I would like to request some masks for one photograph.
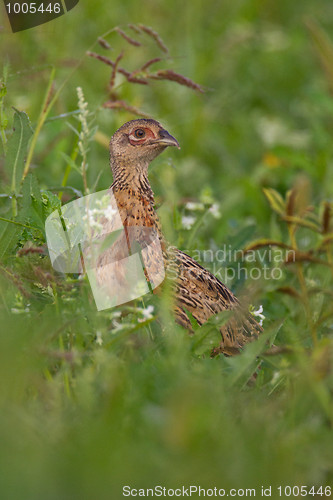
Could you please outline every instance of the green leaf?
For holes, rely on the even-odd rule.
[[[220,328],[233,316],[234,312],[232,311],[221,311],[208,319],[203,325],[199,326],[194,318],[186,309],[186,313],[190,320],[193,329],[195,333],[192,344],[192,352],[198,355],[206,354],[210,354],[214,348],[218,347],[221,341],[221,337]]]
[[[295,216],[287,216],[287,215],[283,217],[283,220],[293,223],[298,226],[306,227],[306,228],[310,229],[315,232],[320,233],[321,233],[321,229],[319,225],[320,224],[315,224],[303,218]]]
[[[75,199],[83,196],[83,192],[78,189],[71,186],[53,186],[49,188],[49,190],[57,192],[63,192],[61,191],[68,192],[71,194],[75,195]],[[99,178],[101,174],[99,174],[98,177]],[[92,191],[95,191],[95,189],[92,189]],[[47,191],[42,191],[45,192]]]
[[[232,387],[236,386],[243,387],[248,382],[260,363],[257,358],[266,350],[267,345],[271,345],[281,327],[283,322],[281,322],[277,325],[273,325],[265,331],[267,332],[261,334],[257,340],[246,345],[239,355],[231,358],[227,358],[226,363],[230,366],[230,371],[228,379],[228,384]]]
[[[8,142],[7,154],[6,156],[5,167],[9,175],[12,179],[11,186],[12,191],[17,195],[20,191],[20,186],[23,176],[25,158],[29,141],[33,133],[29,119],[26,113],[15,110],[14,119],[14,131]]]
[[[61,202],[57,195],[48,190],[42,190],[41,192],[43,204],[43,216],[45,220],[50,214],[56,210],[58,210],[57,211],[61,209]]]
[[[1,82],[0,85],[0,99],[1,99],[6,96],[7,92],[7,88],[4,82]]]
[[[81,171],[80,169],[73,159],[65,153],[63,151],[61,154],[64,159],[65,159],[67,163],[70,167],[81,175]]]
[[[45,220],[43,199],[38,184],[38,182],[34,175],[28,174],[23,183],[22,188],[23,199],[22,204],[22,208],[19,213],[19,220],[28,220],[35,226],[41,229],[44,234]]]
[[[16,242],[19,236],[23,232],[23,227],[13,224],[9,222],[5,222],[1,221],[0,224],[0,259],[4,258],[5,253],[8,252],[9,247],[12,246],[14,241]]]
[[[221,335],[219,329],[215,326],[210,324],[203,328],[203,326],[199,336],[196,332],[192,345],[192,352],[199,356],[205,354],[210,355],[210,354],[214,348],[218,347],[221,341]]]
[[[264,188],[263,191],[272,209],[277,213],[283,216],[286,212],[286,205],[284,200],[280,194],[275,190],[271,188]]]

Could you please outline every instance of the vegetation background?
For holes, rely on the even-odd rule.
[[[306,485],[314,498],[322,485],[333,485],[333,338],[332,278],[333,100],[333,4],[330,0],[200,1],[81,1],[70,13],[45,25],[12,35],[4,17],[1,38],[2,75],[0,98],[1,145],[0,250],[0,345],[0,429],[1,497],[8,499],[122,498],[122,485],[137,487],[196,485],[208,488],[259,488],[280,486]],[[150,175],[168,240],[191,253],[228,246],[233,250],[256,249],[258,260],[223,263],[234,270],[240,263],[249,270],[266,265],[281,272],[280,280],[235,279],[228,283],[238,294],[251,292],[251,302],[256,310],[263,306],[265,335],[236,358],[209,357],[219,338],[214,320],[190,336],[174,324],[167,311],[167,300],[146,296],[144,301],[97,313],[88,282],[74,275],[62,276],[52,270],[45,248],[44,220],[54,209],[85,192],[104,189],[111,184],[107,146],[108,139],[123,122],[134,117],[127,108],[131,105],[161,121],[180,142],[182,150],[165,152],[154,164]],[[149,85],[134,84],[117,74],[112,91],[108,88],[112,68],[85,54],[88,49],[115,60],[124,49],[121,65],[132,71],[156,56],[164,59],[148,70],[170,69],[195,81],[206,90],[203,94],[177,82],[151,79]],[[163,52],[149,35],[132,31],[127,23],[143,23],[159,33],[170,53]],[[95,44],[98,37],[117,26],[142,44],[134,47],[114,30],[105,36],[112,49]],[[271,247],[274,257],[283,251],[283,262],[258,258]],[[118,110],[103,107],[104,102],[125,101]],[[267,354],[267,340],[279,347],[276,355]],[[288,248],[294,250],[297,262],[288,262]],[[77,88],[81,87],[84,97],[79,106]],[[213,261],[202,264],[213,269]]]

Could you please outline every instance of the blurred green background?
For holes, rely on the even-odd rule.
[[[137,487],[196,485],[208,488],[257,488],[273,486],[273,498],[278,498],[277,485],[333,486],[332,260],[332,214],[333,50],[333,2],[325,0],[295,2],[266,0],[200,1],[182,2],[81,0],[75,9],[48,24],[12,35],[2,7],[1,58],[3,73],[2,113],[9,119],[1,125],[5,139],[0,160],[1,190],[1,218],[40,228],[35,231],[0,220],[0,274],[1,296],[0,488],[2,499],[122,498],[122,485]],[[60,186],[67,184],[61,202],[68,202],[78,191],[84,193],[76,136],[72,128],[79,128],[77,87],[81,87],[88,105],[90,129],[87,180],[90,190],[103,190],[113,182],[108,164],[107,140],[122,123],[135,117],[127,111],[104,109],[103,104],[108,98],[110,67],[84,54],[90,49],[114,60],[124,49],[123,66],[132,71],[153,57],[165,57],[155,68],[171,68],[204,87],[204,95],[171,81],[151,81],[150,85],[135,85],[117,77],[118,98],[159,120],[180,143],[181,151],[167,151],[153,165],[150,178],[167,238],[190,253],[229,246],[235,251],[269,239],[290,245],[300,251],[299,264],[279,264],[282,280],[234,280],[227,284],[239,293],[254,284],[252,302],[256,309],[263,304],[265,337],[235,358],[208,357],[219,336],[214,325],[198,328],[193,338],[174,324],[167,311],[167,300],[145,297],[143,302],[97,313],[87,281],[74,276],[59,276],[52,270],[47,256],[27,249],[45,245],[43,225],[48,214],[58,207]],[[39,126],[52,65],[55,69],[50,98],[60,92],[41,128],[30,163],[30,173],[17,196],[17,213],[13,212],[10,163],[6,143],[13,131],[14,108],[28,114],[33,131]],[[143,23],[157,31],[169,49],[168,59],[151,40],[128,29],[127,23]],[[97,38],[117,25],[143,44],[135,48],[113,31],[106,38],[112,49],[107,51],[95,43]],[[264,354],[267,337],[282,349],[275,357]],[[262,188],[274,190],[268,200]],[[248,383],[256,370],[256,383]],[[189,207],[189,201],[202,205]],[[212,269],[212,262],[201,262]]]

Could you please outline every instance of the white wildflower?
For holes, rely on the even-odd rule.
[[[122,323],[117,322],[119,321],[113,320],[112,321],[112,327],[113,325],[112,334],[113,334],[117,333],[123,330],[128,329],[128,330],[133,329],[133,324],[124,322]]]
[[[11,312],[14,314],[21,314],[25,313],[30,312],[30,311],[29,307],[23,308],[25,309],[20,309],[16,308],[12,307],[14,308],[11,308]]]
[[[104,216],[109,220],[111,221],[113,218],[113,217],[117,212],[117,210],[113,209],[111,205],[108,205],[108,206],[104,212]]]
[[[188,230],[192,227],[196,220],[196,218],[192,216],[183,216],[182,219],[182,225],[184,229]]]
[[[110,203],[111,197],[109,194],[105,194],[102,196],[101,197],[99,192],[97,200],[96,197],[94,200],[96,205],[102,208],[106,208]]]
[[[87,118],[89,114],[88,108],[88,104],[89,103],[85,102],[83,92],[81,87],[77,87],[78,102],[79,112],[80,110],[79,116],[79,120],[81,124],[82,128],[82,129],[79,136],[79,149],[80,147],[80,141],[84,141],[85,138],[89,136],[89,129],[87,121]],[[80,150],[80,151],[82,155],[81,148]],[[81,142],[81,146],[83,146],[82,144]]]
[[[256,317],[260,318],[260,319],[259,323],[261,327],[263,325],[263,321],[265,318],[266,317],[262,314],[263,312],[263,306],[261,305],[260,304],[259,309],[251,311],[251,314]]]
[[[120,311],[113,311],[111,315],[113,320],[113,318],[120,318],[122,314],[122,312]]]
[[[185,208],[191,211],[202,210],[204,209],[204,204],[200,202],[188,202],[185,204]]]
[[[147,320],[153,318],[154,307],[153,305],[149,305],[147,308],[143,309],[140,310],[141,315],[142,313],[143,318],[138,319],[139,322],[142,322]]]
[[[124,325],[123,325],[115,320],[112,321],[113,329],[113,333],[115,333],[123,329]]]
[[[219,204],[218,203],[213,203],[209,209],[209,211],[213,216],[213,217],[218,219],[219,217],[220,219],[221,215],[219,208]]]
[[[102,334],[100,331],[97,331],[96,334],[96,345],[97,343],[100,347],[103,343]]]
[[[97,209],[93,209],[89,210],[88,208],[85,215],[82,218],[83,221],[87,222],[87,227],[93,229],[100,230],[104,227],[103,226],[99,221],[98,223],[98,217],[95,215],[99,215],[99,211]]]
[[[88,103],[85,101],[83,92],[81,87],[77,87],[78,103],[79,113],[77,118],[81,125],[81,129],[78,133],[78,147],[80,155],[82,159],[81,164],[81,173],[83,177],[85,192],[88,193],[89,191],[87,184],[86,174],[87,168],[88,170],[87,154],[89,150],[88,146],[93,136],[93,132],[89,128],[88,120],[89,112],[88,107]]]

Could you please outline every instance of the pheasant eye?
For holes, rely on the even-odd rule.
[[[135,137],[141,139],[146,135],[145,131],[142,129],[136,129],[134,133]]]

